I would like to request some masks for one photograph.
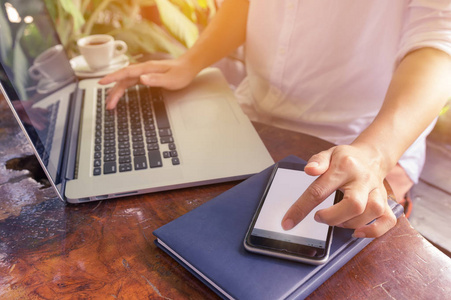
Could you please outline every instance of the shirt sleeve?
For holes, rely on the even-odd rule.
[[[407,16],[402,35],[400,47],[397,56],[397,63],[399,63],[407,53],[420,48],[429,47],[443,51],[451,56],[451,0],[411,0],[408,6]]]

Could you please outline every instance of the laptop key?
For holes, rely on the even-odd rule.
[[[145,149],[143,148],[137,148],[139,149],[134,149],[133,152],[133,156],[137,157],[138,156],[144,156],[145,154]]]
[[[151,144],[158,143],[158,139],[155,137],[148,137],[146,140],[147,144]]]
[[[120,164],[119,167],[119,172],[124,172],[131,171],[132,169],[132,165],[130,164]]]
[[[163,136],[165,137],[161,137],[160,141],[162,144],[166,144],[173,143],[174,141],[173,137],[171,136]]]
[[[135,170],[139,170],[146,169],[147,167],[147,161],[146,156],[135,156],[134,159],[134,164]]]
[[[101,175],[101,168],[100,167],[96,167],[95,169],[94,167],[93,175],[96,176]]]
[[[155,150],[159,150],[159,146],[158,143],[151,143],[147,145],[147,149],[148,151]]]
[[[156,101],[152,104],[154,104],[155,115],[158,128],[161,129],[166,128],[170,128],[170,126],[166,110],[164,102],[161,100],[157,101]]]
[[[116,161],[116,154],[114,153],[110,153],[112,154],[108,154],[104,155],[104,160],[105,162]]]
[[[156,131],[154,130],[146,130],[145,132],[145,136],[148,138],[155,137],[156,135]]]
[[[119,152],[119,156],[129,156],[131,153],[130,149],[120,149]]]
[[[113,162],[105,162],[104,165],[104,174],[109,174],[116,173],[116,164],[113,160]]]
[[[145,148],[144,147],[144,142],[142,141],[135,141],[137,142],[133,142],[133,149]]]
[[[105,147],[104,150],[104,154],[111,154],[116,153],[116,148],[114,147]]]
[[[156,150],[153,150],[148,152],[150,167],[150,168],[161,167],[162,167],[162,161],[160,151]]]
[[[99,159],[95,159],[94,162],[94,167],[100,167],[101,165],[101,160]]]
[[[123,156],[119,157],[119,164],[122,164],[131,163],[131,156]]]
[[[162,128],[164,129],[159,129],[159,136],[161,137],[168,136],[172,136],[172,133],[170,128]]]

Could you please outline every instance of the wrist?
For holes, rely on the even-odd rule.
[[[357,148],[360,153],[368,159],[370,166],[374,170],[379,170],[381,178],[385,178],[390,171],[397,163],[398,159],[393,157],[393,155],[386,149],[375,144],[357,139],[350,145]]]
[[[208,60],[206,55],[203,55],[201,51],[197,51],[193,48],[191,48],[182,55],[179,58],[180,61],[195,74],[197,74],[202,70],[212,64],[208,61]]]

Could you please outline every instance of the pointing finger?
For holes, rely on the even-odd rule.
[[[289,230],[296,226],[300,222],[318,205],[323,201],[336,190],[336,185],[327,184],[324,178],[319,177],[310,185],[294,204],[290,207],[285,215],[282,220],[282,226],[284,230]]]

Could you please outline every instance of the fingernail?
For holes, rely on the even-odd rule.
[[[309,162],[305,167],[305,168],[310,167],[308,168],[312,167],[316,167],[320,165],[319,164],[318,162]]]
[[[355,238],[364,238],[366,237],[364,233],[362,232],[355,232],[351,235]]]
[[[294,226],[294,221],[291,219],[287,219],[282,222],[282,228],[285,230],[289,230],[293,228]]]

